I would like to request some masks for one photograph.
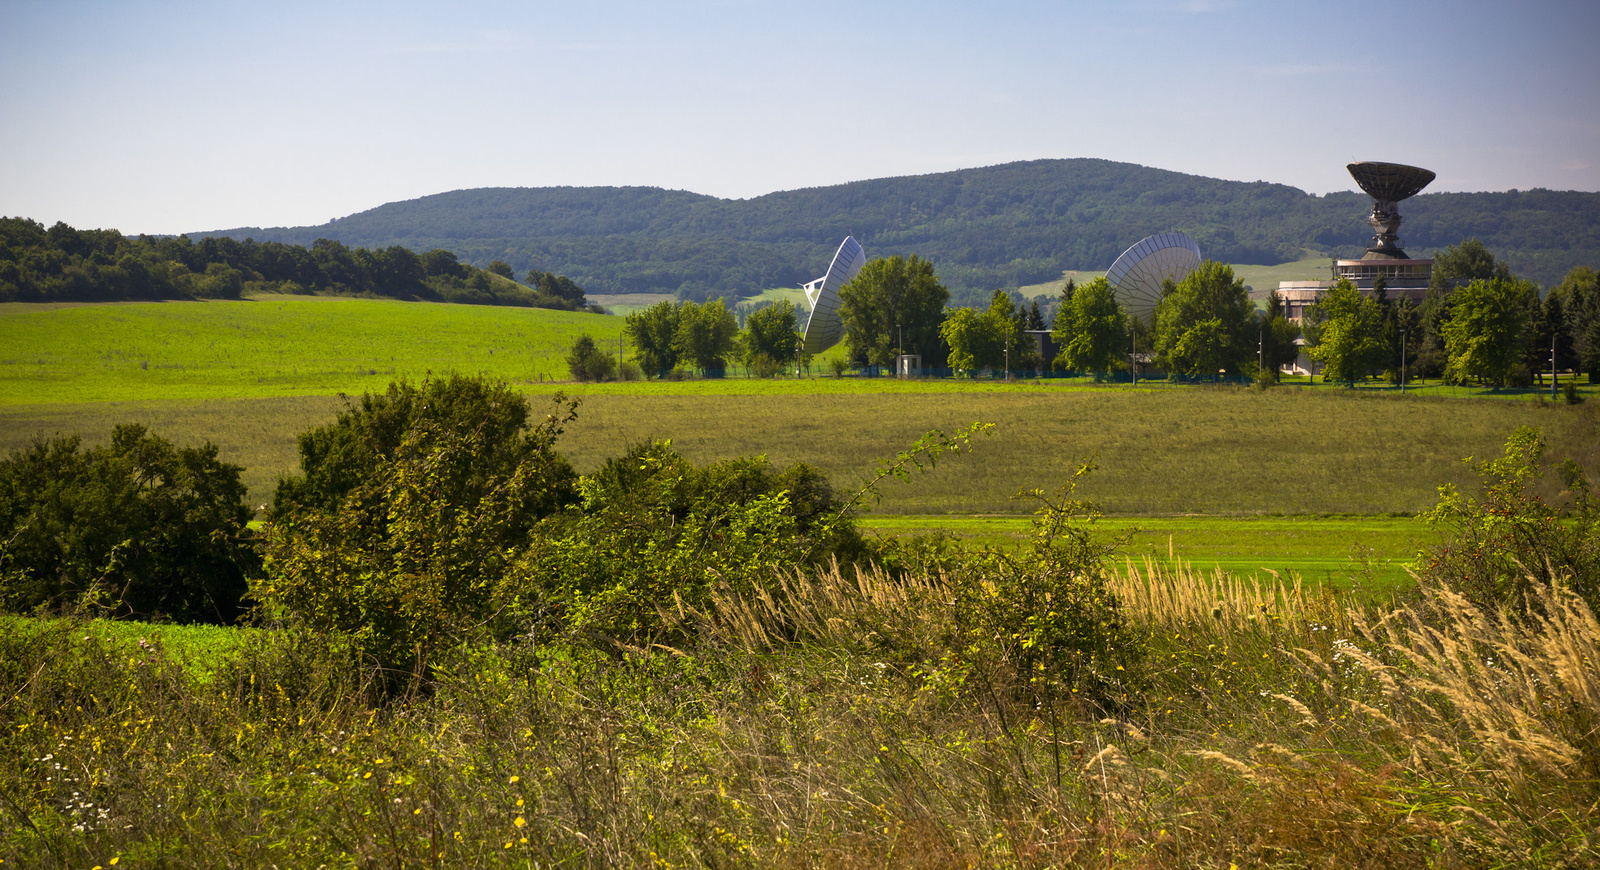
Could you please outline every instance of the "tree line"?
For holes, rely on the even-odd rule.
[[[1275,291],[1259,309],[1229,265],[1207,260],[1181,281],[1168,282],[1151,317],[1131,317],[1103,276],[1080,286],[1070,280],[1044,308],[1009,291],[995,290],[986,308],[950,307],[951,295],[929,261],[916,256],[876,258],[838,292],[849,365],[869,370],[891,368],[902,353],[920,356],[923,369],[949,369],[958,373],[1059,371],[1104,374],[1149,368],[1184,378],[1251,377],[1274,381],[1304,351],[1326,379],[1350,383],[1375,376],[1400,379],[1443,378],[1453,383],[1528,384],[1553,367],[1559,371],[1600,371],[1600,296],[1595,269],[1578,266],[1542,300],[1535,284],[1518,279],[1475,238],[1440,252],[1426,298],[1419,306],[1405,296],[1391,298],[1382,278],[1367,296],[1345,280],[1328,290],[1299,323],[1291,321]],[[743,329],[720,297],[703,303],[667,301],[629,315],[623,331],[641,368],[624,376],[670,377],[683,366],[714,375],[736,361],[761,378],[811,365],[800,352],[802,319],[788,301],[751,312]],[[579,379],[604,380],[620,370],[618,361],[585,337],[568,360]]]
[[[1600,372],[1600,282],[1594,268],[1574,266],[1560,283],[1541,297],[1538,285],[1519,278],[1478,239],[1470,239],[1436,254],[1430,286],[1419,306],[1408,297],[1390,298],[1385,282],[1379,278],[1369,296],[1343,280],[1328,291],[1304,320],[1309,357],[1321,365],[1327,379],[1352,383],[1376,374],[1398,384],[1404,378],[1441,378],[1451,383],[1477,382],[1493,386],[1527,386],[1553,372]]]
[[[0,301],[41,302],[129,301],[187,299],[239,299],[246,293],[324,294],[581,310],[588,306],[582,288],[569,278],[533,269],[518,284],[508,265],[497,261],[484,270],[460,261],[452,251],[435,248],[419,255],[407,247],[355,248],[321,237],[307,247],[274,241],[236,240],[226,237],[128,237],[115,230],[78,230],[60,221],[49,228],[27,218],[0,218]]]

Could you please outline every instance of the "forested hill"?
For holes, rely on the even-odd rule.
[[[1371,201],[1359,191],[1318,196],[1281,184],[1224,181],[1099,159],[1032,161],[935,174],[863,181],[734,200],[654,188],[495,188],[455,191],[382,206],[316,227],[236,229],[194,234],[309,244],[322,237],[361,247],[444,248],[479,266],[501,259],[520,272],[533,267],[570,276],[589,293],[676,292],[686,298],[744,295],[772,286],[791,286],[818,276],[844,234],[855,234],[872,256],[914,252],[930,259],[960,299],[987,289],[1050,281],[1068,269],[1105,270],[1121,251],[1147,234],[1176,229],[1194,236],[1208,257],[1235,263],[1272,264],[1314,255],[1358,256],[1371,232],[1363,220]],[[1552,285],[1574,264],[1600,265],[1600,194],[1536,190],[1523,192],[1423,194],[1406,202],[1401,238],[1414,257],[1473,236],[1481,239],[1523,276]]]

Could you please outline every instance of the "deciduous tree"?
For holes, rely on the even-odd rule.
[[[683,303],[674,344],[681,358],[686,358],[705,374],[725,369],[728,357],[736,350],[739,330],[737,319],[719,297],[703,303]]]
[[[1064,296],[1062,305],[1057,314],[1051,336],[1058,348],[1055,368],[1074,371],[1106,372],[1123,368],[1129,348],[1126,313],[1116,299],[1115,291],[1106,279],[1101,276],[1080,287],[1069,297]]]
[[[937,362],[940,357],[940,328],[950,293],[939,280],[930,262],[915,255],[905,258],[897,256],[869,261],[854,279],[839,290],[840,314],[852,354],[870,365],[890,366],[901,352],[922,355],[925,365]]]
[[[1449,359],[1446,371],[1446,378],[1459,382],[1474,378],[1498,386],[1505,384],[1524,355],[1524,349],[1530,337],[1529,296],[1537,298],[1538,288],[1530,283],[1507,278],[1493,278],[1486,280],[1475,280],[1452,293],[1449,320],[1444,329],[1444,337]]]
[[[757,357],[764,356],[781,367],[795,362],[800,337],[794,305],[786,299],[775,304],[761,308],[747,316],[743,344],[746,364],[750,365]]]
[[[680,358],[676,341],[681,315],[681,303],[668,300],[627,315],[622,332],[633,347],[643,369],[650,376],[662,376],[676,367]]]
[[[1383,366],[1385,349],[1382,339],[1383,325],[1383,310],[1377,300],[1362,295],[1350,281],[1341,279],[1320,298],[1317,304],[1323,312],[1323,323],[1320,343],[1310,351],[1310,356],[1323,365],[1326,379],[1353,383],[1364,378],[1374,369]]]
[[[1236,278],[1228,265],[1209,260],[1202,263],[1161,300],[1156,309],[1156,352],[1169,371],[1186,376],[1213,375],[1221,371],[1238,376],[1253,368],[1255,344],[1253,321],[1254,307],[1242,280]]]

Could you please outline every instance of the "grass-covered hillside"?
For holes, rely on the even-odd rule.
[[[1372,231],[1363,221],[1371,200],[1355,189],[1319,197],[1279,183],[1226,181],[1095,159],[1032,161],[918,176],[869,180],[733,200],[653,188],[490,188],[454,191],[381,206],[315,227],[230,229],[197,234],[308,244],[323,237],[362,247],[445,248],[480,266],[499,259],[519,271],[533,267],[570,276],[591,294],[672,293],[691,299],[750,296],[772,287],[793,286],[820,276],[844,234],[855,234],[871,256],[915,253],[932,260],[963,305],[987,297],[988,291],[1058,280],[1068,270],[1105,270],[1122,251],[1150,233],[1179,229],[1195,237],[1207,257],[1233,263],[1275,264],[1302,259],[1308,250],[1330,255],[1359,255]],[[1421,255],[1471,237],[1480,238],[1521,276],[1552,285],[1573,266],[1600,263],[1600,194],[1536,190],[1499,193],[1425,193],[1405,202],[1402,237],[1409,253]]]
[[[78,306],[4,305],[0,313],[0,404],[232,398],[378,391],[398,376],[420,377],[429,371],[480,373],[518,382],[567,379],[565,357],[578,335],[587,334],[616,351],[622,319],[586,313],[497,306],[446,305],[380,300],[266,295],[250,300]]]

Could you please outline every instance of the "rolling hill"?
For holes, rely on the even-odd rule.
[[[1210,258],[1236,263],[1275,264],[1311,256],[1358,256],[1371,232],[1362,220],[1371,201],[1358,191],[1317,196],[1280,183],[1227,181],[1096,159],[1031,161],[918,176],[878,179],[731,200],[681,191],[636,187],[490,188],[454,191],[381,206],[314,227],[232,229],[189,234],[308,244],[322,237],[361,247],[446,248],[475,266],[502,259],[519,271],[536,268],[570,276],[592,294],[667,292],[691,299],[751,295],[765,288],[795,285],[819,275],[842,236],[853,233],[873,256],[916,253],[932,260],[958,300],[977,298],[989,290],[1057,280],[1064,270],[1104,270],[1122,250],[1146,234],[1175,229],[1191,234]],[[1574,265],[1600,265],[1600,193],[1535,190],[1488,193],[1425,193],[1406,202],[1402,240],[1414,257],[1475,236],[1508,260],[1517,274],[1550,285]]]

